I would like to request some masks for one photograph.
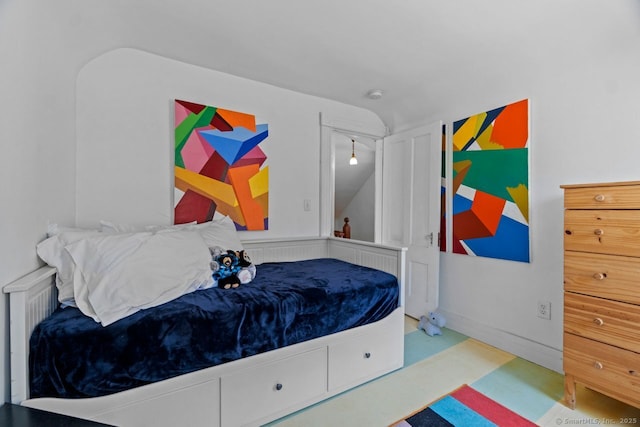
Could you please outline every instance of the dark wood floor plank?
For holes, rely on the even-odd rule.
[[[5,427],[106,427],[104,426],[113,427],[106,424],[96,422],[49,412],[25,407],[8,403],[4,403],[0,408],[0,426]]]

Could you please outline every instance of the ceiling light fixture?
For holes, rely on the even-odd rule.
[[[383,93],[383,91],[379,89],[373,89],[369,91],[368,91],[366,95],[369,99],[376,100],[380,99],[382,97]]]
[[[355,155],[354,146],[355,142],[353,138],[352,141],[352,155],[349,161],[349,164],[352,165],[357,165],[358,161]]]

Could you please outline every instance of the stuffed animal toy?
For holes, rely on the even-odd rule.
[[[246,251],[243,250],[235,252],[238,259],[238,264],[240,268],[237,275],[240,280],[241,284],[246,284],[250,282],[255,278],[256,274],[256,268]]]
[[[249,283],[255,276],[257,270],[244,250],[240,251],[226,250],[226,251],[219,247],[213,247],[209,249],[212,256],[210,264],[212,271],[212,277],[219,288],[227,289],[236,288],[243,284]]]
[[[436,311],[432,311],[434,312],[429,312],[427,316],[421,316],[418,326],[418,328],[423,330],[430,336],[438,335],[442,335],[441,328],[445,326],[446,320],[442,314]]]
[[[210,248],[212,259],[210,266],[213,272],[212,277],[219,288],[227,289],[236,288],[241,284],[240,280],[237,276],[237,272],[240,268],[237,268],[238,261],[234,251],[224,251],[220,248]]]

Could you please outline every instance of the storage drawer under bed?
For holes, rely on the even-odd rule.
[[[327,392],[327,347],[318,348],[274,362],[258,365],[221,377],[221,426],[232,426],[251,425],[268,416],[275,414],[288,412],[289,408],[296,408]]]
[[[404,337],[393,332],[398,328],[391,323],[383,330],[378,330],[374,333],[370,331],[364,332],[329,346],[328,365],[328,390],[345,389],[377,376],[382,372],[401,367],[403,363],[403,352],[389,351],[390,348],[402,348],[404,344]]]

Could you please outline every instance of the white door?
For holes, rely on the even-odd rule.
[[[405,311],[407,315],[417,318],[437,308],[439,289],[439,249],[441,174],[442,136],[442,125],[440,121],[429,125],[383,138],[382,208],[382,243],[407,247],[405,295]]]

